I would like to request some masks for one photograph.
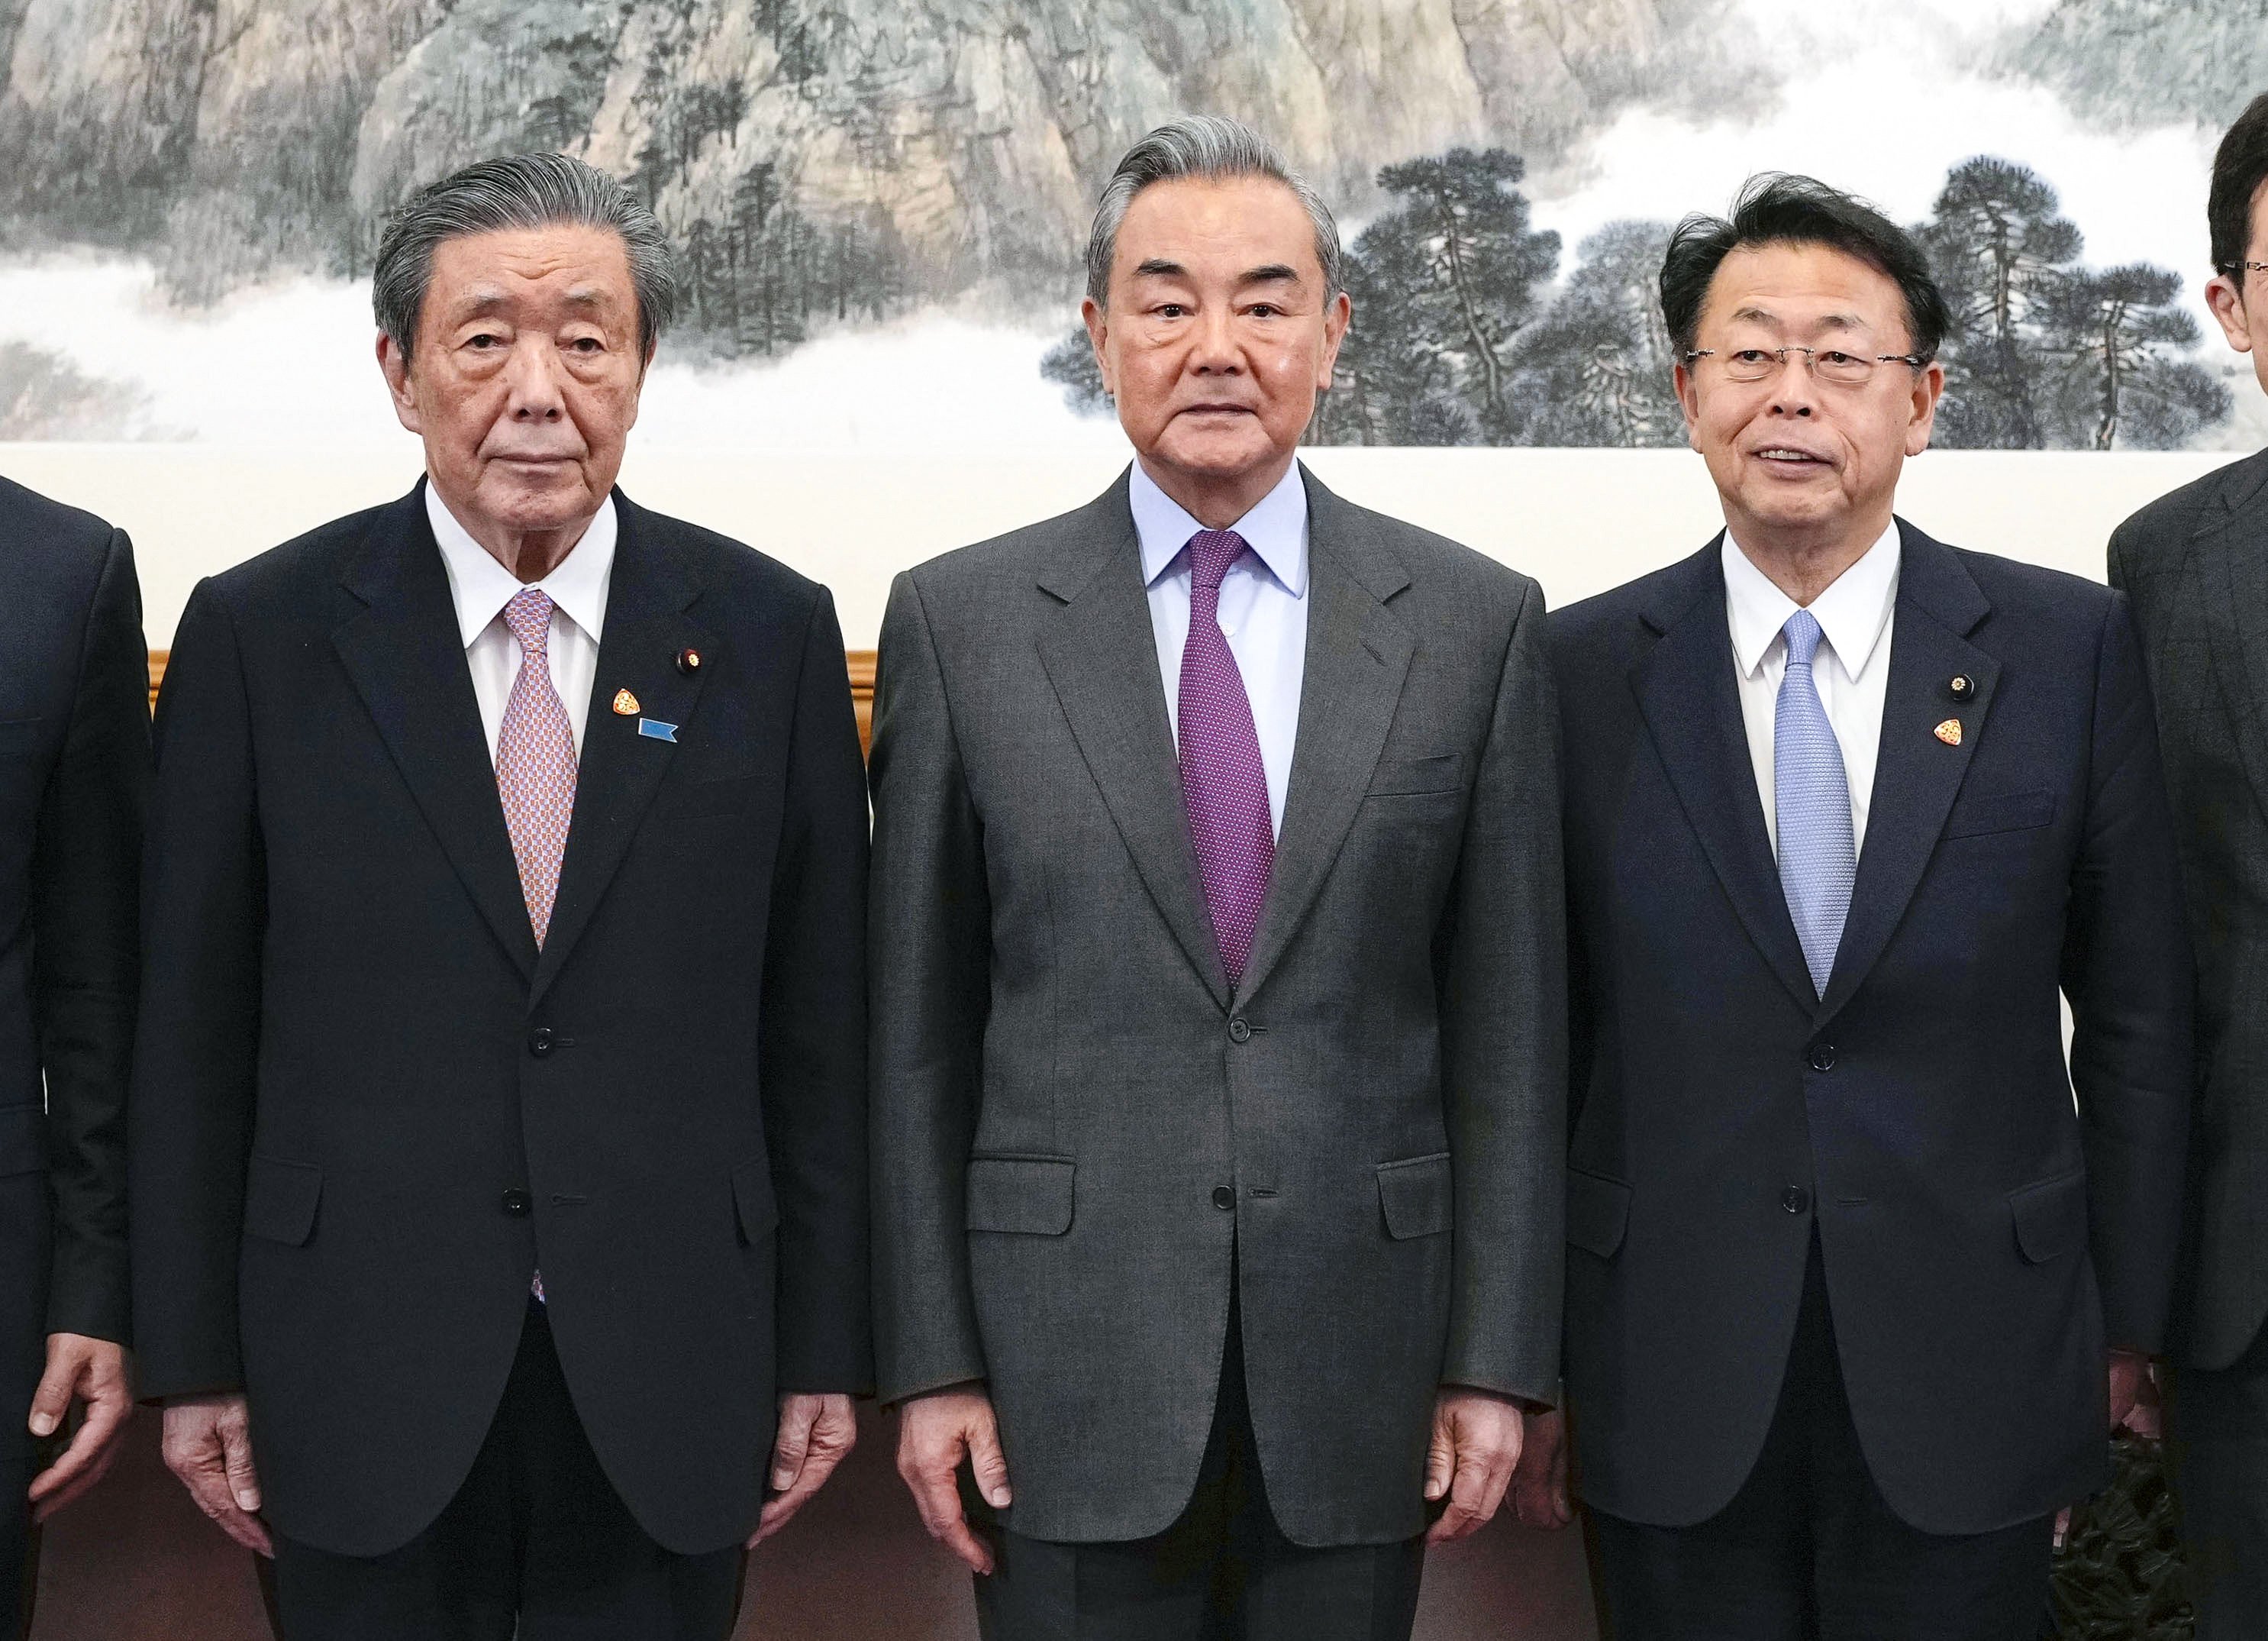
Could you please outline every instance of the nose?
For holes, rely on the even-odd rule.
[[[1774,383],[1770,411],[1771,415],[1807,419],[1815,414],[1814,391],[1815,384],[1807,355],[1792,349],[1785,355]]]
[[[1189,358],[1190,369],[1205,375],[1233,375],[1241,372],[1242,359],[1232,330],[1233,314],[1225,307],[1216,306],[1204,309],[1199,317]]]
[[[514,346],[506,368],[509,415],[518,423],[556,422],[565,415],[556,349],[549,337],[531,334],[521,337]]]

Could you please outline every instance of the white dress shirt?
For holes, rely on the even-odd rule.
[[[1880,746],[1901,551],[1896,523],[1808,606],[1824,634],[1813,665],[1815,684],[1840,748],[1850,794],[1855,848],[1863,851]],[[1774,744],[1778,695],[1786,668],[1786,644],[1781,628],[1799,607],[1752,563],[1727,531],[1721,548],[1729,627],[1747,737],[1767,832],[1778,855]]]
[[[1219,596],[1219,621],[1241,677],[1254,715],[1274,828],[1280,834],[1297,732],[1304,667],[1308,582],[1307,504],[1300,469],[1296,461],[1276,487],[1232,527],[1250,548],[1226,573]],[[1192,573],[1185,549],[1190,537],[1205,528],[1162,491],[1138,461],[1132,467],[1130,494],[1167,710],[1177,741],[1180,674],[1190,617]]]
[[[428,515],[443,558],[490,757],[494,758],[504,714],[522,662],[519,645],[502,619],[503,610],[525,585],[478,543],[448,509],[429,481],[424,493]],[[566,712],[579,757],[595,676],[617,533],[616,510],[609,495],[577,543],[548,576],[534,584],[555,602],[547,647],[553,684]]]

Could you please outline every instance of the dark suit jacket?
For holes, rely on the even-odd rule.
[[[137,883],[149,762],[147,664],[131,549],[124,532],[0,479],[0,1459],[26,1451],[25,1421],[51,1331],[126,1342],[129,1324],[124,1114],[135,1013]]]
[[[1550,691],[1535,584],[1462,547],[1342,501],[1310,477],[1310,602],[1296,748],[1273,872],[1242,986],[1225,983],[1190,839],[1124,480],[1082,510],[932,562],[897,580],[884,625],[874,743],[873,1078],[879,1352],[886,1396],[984,1379],[1002,1423],[1017,1533],[1057,1541],[1129,1540],[1161,1531],[1189,1499],[1213,1414],[1233,1283],[1238,1290],[1253,1425],[1277,1520],[1300,1543],[1388,1542],[1419,1531],[1429,1411],[1443,1380],[1544,1399],[1557,1371],[1564,956]]]
[[[2180,837],[2198,987],[2195,1133],[2187,1269],[2182,1297],[2179,1347],[2185,1360],[2207,1370],[2228,1367],[2250,1347],[2268,1312],[2268,452],[2221,469],[2154,502],[2120,526],[2109,548],[2110,580],[2131,597],[2157,706],[2163,756]]]
[[[1567,1378],[1585,1498],[1614,1516],[1668,1526],[1698,1523],[1728,1503],[1758,1454],[1776,1403],[1813,1238],[1819,1239],[1852,1414],[1873,1475],[1893,1510],[1925,1532],[1969,1534],[2044,1515],[2096,1488],[2106,1475],[2105,1345],[2155,1349],[2165,1336],[2188,1122],[2189,994],[2175,851],[2146,685],[2124,600],[2076,578],[1946,547],[1905,524],[1879,762],[1854,895],[1826,997],[1815,997],[1770,849],[1735,688],[1719,547],[1557,615],[1552,629],[1565,713],[1567,863],[1577,1014],[1568,1224]],[[2078,1028],[2066,1078],[2058,994],[2069,996]],[[1958,746],[1933,733],[1948,719],[1961,725]]]
[[[645,1531],[674,1551],[712,1551],[747,1534],[760,1505],[777,1390],[854,1391],[869,1382],[864,1141],[864,786],[841,639],[827,591],[739,544],[617,499],[620,534],[565,861],[546,945],[534,947],[442,562],[416,491],[392,505],[342,520],[200,585],[183,617],[158,712],[158,801],[148,889],[148,957],[132,1119],[136,1327],[149,1395],[246,1387],[269,1518],[292,1539],[347,1555],[389,1551],[430,1524],[463,1480],[498,1405],[539,1264],[566,1379],[600,1461]],[[679,726],[674,745],[608,707],[626,687],[645,717]]]

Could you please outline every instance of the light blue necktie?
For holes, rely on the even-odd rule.
[[[1778,868],[1785,895],[1816,993],[1824,997],[1856,882],[1856,854],[1850,794],[1841,750],[1815,682],[1813,662],[1823,632],[1810,611],[1800,609],[1783,625],[1787,659],[1775,707],[1774,769]]]

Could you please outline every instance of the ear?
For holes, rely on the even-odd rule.
[[[1108,345],[1108,323],[1106,312],[1091,296],[1081,300],[1080,314],[1088,334],[1094,355],[1106,395],[1114,400],[1118,396],[1113,366]]]
[[[2250,352],[2253,344],[2242,285],[2227,274],[2216,274],[2205,286],[2205,296],[2231,348],[2239,353]]]
[[[1689,447],[1698,451],[1699,447],[1696,435],[1698,414],[1697,387],[1694,373],[1688,365],[1681,361],[1673,366],[1673,388],[1683,411],[1687,430]]]
[[[1933,359],[1923,370],[1916,373],[1911,399],[1911,415],[1905,438],[1905,455],[1918,456],[1928,448],[1933,428],[1934,413],[1944,389],[1946,375],[1940,360]]]
[[[1325,344],[1319,365],[1315,386],[1318,392],[1329,392],[1333,386],[1336,361],[1350,325],[1352,309],[1351,297],[1342,291],[1333,299],[1324,313]]]
[[[404,428],[415,433],[423,433],[422,418],[410,380],[408,359],[387,333],[380,330],[376,342],[376,356],[390,393],[398,420]]]

